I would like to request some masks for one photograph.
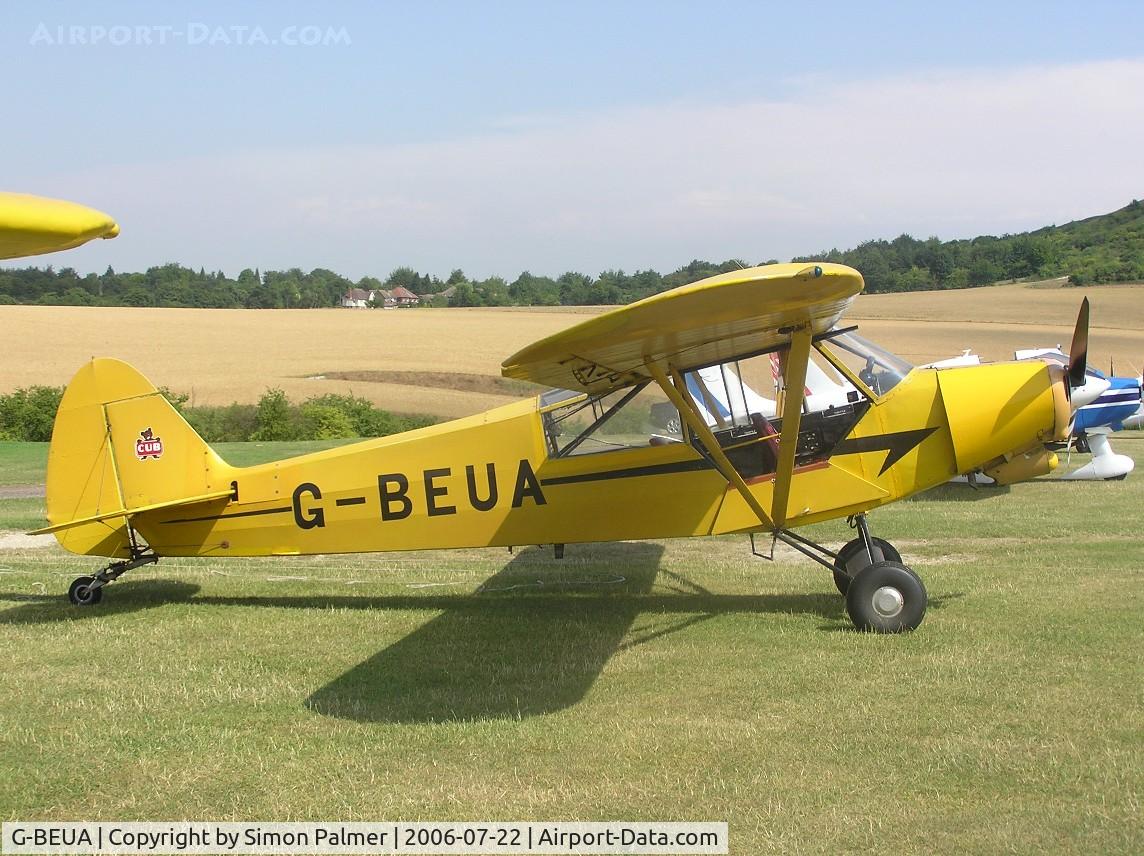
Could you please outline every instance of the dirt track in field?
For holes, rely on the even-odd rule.
[[[29,498],[43,498],[45,495],[45,485],[12,485],[0,486],[0,499]]]

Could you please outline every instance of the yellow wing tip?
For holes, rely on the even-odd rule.
[[[119,235],[120,228],[115,219],[102,211],[70,201],[21,193],[0,192],[0,258],[16,258],[43,254],[75,248],[96,238],[113,238]]]

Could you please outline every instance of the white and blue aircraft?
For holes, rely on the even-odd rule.
[[[1122,430],[1134,421],[1140,421],[1144,411],[1142,403],[1142,382],[1144,378],[1108,376],[1090,366],[1086,369],[1087,385],[1102,390],[1093,401],[1075,409],[1069,446],[1082,452],[1089,451],[1093,457],[1090,463],[1059,478],[1073,480],[1123,480],[1134,468],[1134,460],[1128,456],[1115,453],[1110,446],[1108,438],[1111,433]],[[1037,359],[1066,364],[1069,358],[1058,348],[1017,350],[1014,355],[1016,360]]]

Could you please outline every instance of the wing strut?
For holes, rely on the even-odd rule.
[[[719,471],[739,492],[748,506],[755,512],[765,529],[772,531],[776,529],[773,522],[724,453],[716,438],[700,415],[684,384],[673,385],[667,374],[654,360],[650,358],[644,363],[662,390],[679,412],[681,417],[704,444]]]
[[[813,335],[809,324],[792,332],[790,347],[785,360],[784,385],[785,389],[778,459],[774,481],[772,512],[776,528],[783,528],[787,520],[790,489],[796,457],[801,418],[805,394],[805,383],[810,350]]]

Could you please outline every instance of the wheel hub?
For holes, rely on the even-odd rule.
[[[898,589],[891,586],[882,586],[873,593],[872,604],[874,610],[881,618],[894,618],[902,612],[905,602],[903,595]]]

